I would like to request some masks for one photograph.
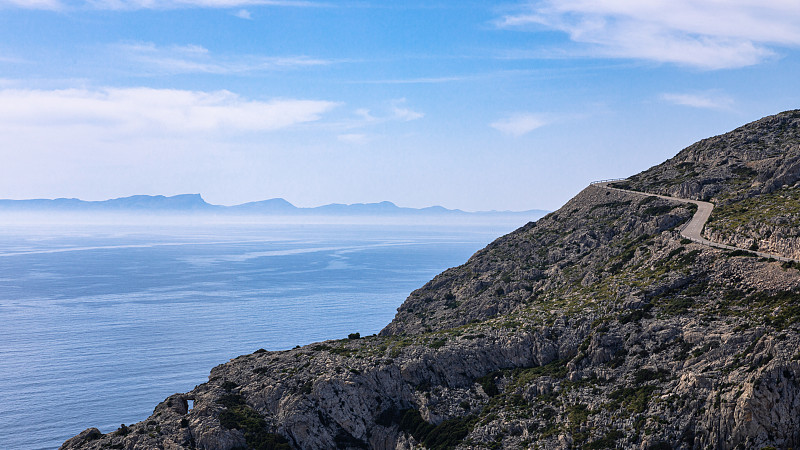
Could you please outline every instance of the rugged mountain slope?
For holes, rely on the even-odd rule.
[[[685,149],[673,158],[631,178],[618,186],[642,191],[710,201],[718,205],[706,230],[707,237],[713,240],[735,246],[762,250],[800,259],[800,151],[800,109],[768,117],[739,128],[729,133],[703,140]]]
[[[398,310],[396,318],[382,331],[381,335],[439,330],[508,313],[528,304],[544,305],[540,312],[547,311],[578,289],[585,290],[604,276],[618,272],[626,261],[633,258],[642,243],[688,220],[694,209],[682,204],[672,203],[652,197],[636,197],[591,185],[557,211],[506,236],[500,238],[476,254],[464,265],[444,272],[411,295]]]
[[[715,448],[800,448],[800,273],[794,265],[755,258],[744,252],[725,252],[680,239],[678,229],[693,213],[687,204],[589,186],[559,210],[492,243],[460,267],[450,269],[410,295],[394,319],[378,336],[325,342],[282,352],[257,351],[214,368],[208,381],[186,394],[176,394],[158,406],[149,419],[106,435],[90,428],[64,444],[64,448],[421,448]],[[798,149],[797,112],[789,112],[751,124],[725,135],[693,145],[669,161],[629,180],[627,188],[713,200],[736,209],[786,190],[798,179],[796,159],[785,155]],[[691,160],[695,173],[681,175],[677,166]],[[752,217],[752,223],[773,219],[778,213]]]

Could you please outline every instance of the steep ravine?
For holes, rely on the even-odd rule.
[[[794,265],[706,247],[680,238],[678,228],[692,216],[692,206],[590,186],[554,213],[496,240],[461,266],[446,271],[410,295],[393,320],[378,336],[328,341],[281,352],[258,351],[213,368],[209,380],[189,392],[168,397],[145,421],[105,434],[91,428],[66,442],[62,448],[207,449],[256,448],[364,448],[387,449],[436,448],[554,448],[725,449],[800,448],[800,273]],[[761,120],[713,140],[713,146],[696,144],[669,161],[679,166],[681,154],[694,161],[722,160],[755,161],[767,154],[770,173],[783,178],[775,189],[744,195],[738,186],[776,184],[753,164],[752,180],[742,178],[741,171],[721,169],[711,178],[696,171],[700,189],[680,187],[694,185],[689,174],[660,193],[711,198],[726,206],[783,190],[784,180],[794,177],[793,159],[781,153],[796,148],[797,111]],[[658,166],[636,176],[628,187],[640,190],[667,182],[670,171]]]

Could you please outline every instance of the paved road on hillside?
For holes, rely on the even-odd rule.
[[[592,185],[607,189],[645,197],[653,196],[671,201],[696,204],[698,208],[691,220],[681,230],[681,236],[685,238],[707,246],[729,250],[741,250],[756,254],[761,257],[772,258],[781,261],[791,261],[800,262],[798,260],[779,255],[762,252],[753,251],[710,241],[706,239],[702,236],[702,231],[711,214],[714,207],[713,203],[673,197],[653,194],[610,187],[609,184],[626,180],[613,180],[609,181],[592,182]]]

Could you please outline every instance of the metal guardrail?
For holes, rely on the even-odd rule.
[[[616,179],[611,179],[599,180],[590,182],[591,185],[609,182],[620,181],[626,180],[629,178],[614,178]]]

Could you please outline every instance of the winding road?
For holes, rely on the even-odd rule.
[[[647,193],[616,188],[609,186],[613,182],[624,181],[627,179],[616,179],[592,182],[591,185],[607,189],[626,193],[644,197],[648,197],[652,196],[671,201],[696,204],[698,208],[691,220],[681,228],[681,236],[685,238],[700,244],[712,247],[729,250],[740,250],[755,254],[761,257],[787,262],[791,261],[800,262],[799,260],[769,253],[754,251],[714,242],[704,238],[702,235],[702,231],[709,218],[714,207],[713,203]]]

